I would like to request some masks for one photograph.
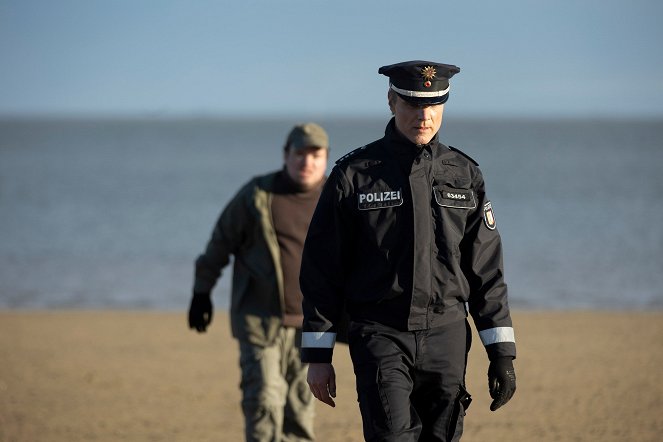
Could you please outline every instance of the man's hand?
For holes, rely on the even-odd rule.
[[[331,363],[309,363],[307,380],[310,389],[314,397],[332,407],[335,407],[335,401],[331,398],[336,398],[336,392],[335,371]]]
[[[502,357],[490,362],[488,373],[489,392],[493,401],[490,406],[490,411],[495,411],[511,399],[516,390],[516,378],[512,360],[510,357]]]
[[[213,315],[213,306],[211,301],[211,297],[209,293],[194,293],[192,298],[188,316],[189,327],[192,329],[196,329],[199,333],[205,332],[208,325],[211,323]]]

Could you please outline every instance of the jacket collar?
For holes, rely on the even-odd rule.
[[[385,130],[385,140],[388,141],[389,146],[393,148],[397,152],[395,153],[403,154],[407,153],[413,156],[419,153],[422,149],[426,149],[430,151],[434,150],[439,144],[439,133],[438,131],[428,143],[423,145],[417,145],[406,138],[395,126],[395,118],[392,117]]]

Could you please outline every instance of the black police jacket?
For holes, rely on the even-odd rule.
[[[439,142],[437,134],[428,145],[416,146],[397,132],[392,118],[383,138],[356,150],[338,160],[323,189],[306,238],[300,275],[304,314],[302,356],[303,362],[330,362],[338,327],[345,312],[353,319],[371,320],[405,331],[426,329],[443,325],[466,317],[468,307],[491,360],[500,356],[515,356],[515,343],[507,299],[507,287],[503,279],[502,247],[490,201],[486,198],[483,178],[477,164],[464,154]]]

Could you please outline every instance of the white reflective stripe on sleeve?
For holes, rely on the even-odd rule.
[[[486,346],[497,343],[508,342],[515,342],[514,331],[512,327],[495,327],[495,328],[484,330],[479,332],[480,337],[484,346]]]
[[[302,348],[333,348],[335,343],[336,333],[330,332],[302,332]]]

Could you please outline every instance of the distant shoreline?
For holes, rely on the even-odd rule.
[[[170,124],[179,122],[186,123],[196,123],[242,122],[246,121],[275,123],[282,122],[286,127],[300,121],[343,122],[355,122],[359,120],[386,123],[390,117],[386,111],[372,114],[322,114],[264,115],[260,116],[246,115],[180,114],[141,113],[137,114],[125,113],[109,114],[93,113],[85,114],[49,113],[37,114],[0,114],[0,124],[27,123],[102,123],[165,123]],[[652,124],[663,124],[663,115],[590,115],[586,114],[570,115],[534,115],[530,114],[514,115],[472,115],[451,113],[445,116],[445,121],[455,124],[484,122],[489,123],[525,123],[529,122],[539,124],[543,123],[584,124],[590,123],[629,124],[637,123]]]
[[[186,309],[191,294],[193,262],[204,247],[222,208],[248,178],[281,167],[284,137],[297,117],[279,115],[263,120],[193,116],[147,115],[145,119],[102,120],[91,114],[83,120],[0,121],[0,308]],[[475,159],[481,167],[504,246],[505,275],[513,307],[533,310],[593,308],[638,311],[663,308],[663,275],[660,271],[662,231],[652,220],[663,219],[663,205],[653,204],[663,183],[658,164],[663,164],[663,120],[654,123],[607,120],[594,123],[585,119],[465,119],[451,111],[445,118],[440,138]],[[319,117],[330,135],[332,160],[382,135],[389,115],[385,104],[383,117]],[[215,289],[215,304],[227,307],[232,271],[228,267]],[[637,180],[638,187],[615,185],[616,176]]]

